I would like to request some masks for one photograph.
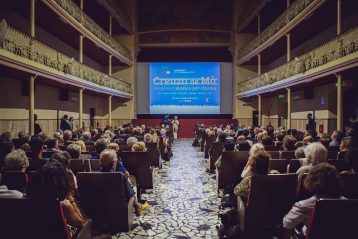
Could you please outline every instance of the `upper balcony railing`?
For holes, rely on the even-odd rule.
[[[358,26],[356,26],[351,29],[339,35],[335,38],[322,45],[287,63],[278,67],[255,78],[242,82],[238,82],[237,94],[242,95],[246,92],[254,90],[258,90],[262,87],[273,85],[282,82],[282,81],[294,76],[308,74],[312,70],[352,54],[358,51]]]
[[[238,50],[237,63],[240,64],[248,60],[253,56],[272,44],[276,40],[277,40],[282,36],[288,31],[290,27],[293,27],[308,14],[322,4],[326,0],[296,0],[288,7],[286,11],[279,16],[276,20],[249,43],[245,46]]]
[[[74,19],[75,19],[77,23],[81,25],[96,37],[120,54],[122,56],[127,59],[127,62],[132,62],[133,58],[130,50],[128,49],[117,41],[108,33],[103,29],[94,21],[87,15],[83,11],[79,6],[77,6],[75,2],[71,0],[44,0],[45,3],[52,5],[55,3],[57,5],[61,8]]]
[[[38,41],[34,38],[19,31],[12,27],[5,24],[3,19],[2,25],[6,26],[4,42],[0,42],[0,48],[6,51],[31,61],[56,70],[58,73],[77,77],[86,81],[89,83],[93,83],[101,88],[102,87],[109,88],[110,91],[120,91],[118,95],[122,92],[128,94],[132,94],[132,85],[120,79],[114,78],[85,65],[62,53]]]
[[[107,9],[123,28],[127,30],[130,34],[131,33],[133,32],[132,25],[130,19],[127,14],[123,11],[121,6],[120,5],[117,0],[96,0],[101,4]]]

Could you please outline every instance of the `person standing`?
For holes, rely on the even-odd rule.
[[[178,116],[174,116],[174,119],[172,123],[173,133],[174,140],[175,139],[177,139],[179,127],[180,123],[178,119]]]
[[[308,123],[306,125],[306,131],[311,132],[316,132],[316,123],[315,118],[312,113],[308,113],[307,117],[308,119]]]
[[[169,125],[169,114],[165,114],[163,118],[163,123],[165,126]]]
[[[37,135],[41,133],[42,131],[41,127],[40,126],[37,122],[37,114],[34,114],[34,134]]]
[[[60,125],[60,129],[63,131],[67,130],[71,130],[71,127],[68,121],[68,115],[65,114],[61,119]]]

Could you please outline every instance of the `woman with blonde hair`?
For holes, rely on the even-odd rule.
[[[141,142],[134,143],[131,149],[133,153],[134,152],[146,152],[147,150],[145,143],[141,141]]]

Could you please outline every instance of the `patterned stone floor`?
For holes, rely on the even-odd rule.
[[[205,172],[207,161],[203,159],[203,153],[198,152],[198,148],[191,147],[191,140],[185,139],[174,142],[173,148],[173,156],[170,162],[163,166],[163,169],[157,171],[156,176],[155,189],[150,193],[142,194],[142,198],[147,200],[151,206],[147,213],[142,216],[135,218],[133,230],[128,233],[122,233],[111,238],[117,238],[124,239],[133,238],[137,239],[144,238],[175,238],[179,239],[194,238],[218,238],[216,227],[220,223],[218,217],[220,201],[216,192],[215,180],[211,178],[209,174]]]

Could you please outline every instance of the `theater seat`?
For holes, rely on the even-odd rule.
[[[158,148],[158,144],[156,143],[146,143],[147,152],[149,152],[149,157],[150,165],[154,167],[161,168],[162,168],[162,162],[160,157],[160,153]]]
[[[284,216],[291,208],[295,201],[296,192],[297,176],[296,174],[279,174],[275,175],[256,175],[252,177],[251,186],[247,204],[238,196],[238,212],[240,228],[249,238],[266,238],[267,234],[270,234],[270,229],[274,228],[281,223]]]
[[[299,159],[292,159],[289,164],[287,168],[287,173],[296,173],[299,168],[301,167],[301,163]]]
[[[213,171],[214,169],[215,171],[215,163],[220,156],[224,148],[224,143],[220,142],[213,142],[211,148],[209,150],[209,170]]]
[[[150,161],[149,152],[121,152],[120,154],[123,164],[130,174],[135,176],[137,183],[141,189],[151,189],[153,188],[154,180],[154,176],[152,171],[151,173],[150,165]]]
[[[327,159],[337,159],[338,152],[336,151],[328,151],[327,154]]]
[[[71,169],[74,174],[77,174],[79,172],[86,172],[90,171],[90,164],[89,160],[75,159],[71,159],[68,165],[68,168]]]
[[[216,170],[216,177],[218,189],[222,189],[226,187],[232,185],[230,186],[234,187],[242,180],[241,175],[242,172],[244,168],[247,163],[249,155],[249,151],[239,151],[229,152],[223,151],[222,154],[222,163],[220,168]]]
[[[345,195],[347,198],[354,199],[358,199],[358,174],[340,174],[341,177],[343,181],[345,188]]]
[[[358,206],[358,200],[330,199],[319,199],[316,203],[312,213],[306,235],[306,239],[335,239],[340,238],[344,239],[355,238],[357,237],[357,232],[356,228],[357,224]]]
[[[328,159],[327,162],[332,165],[335,166],[338,172],[347,171],[345,170],[350,170],[350,166],[349,166],[348,162],[342,159]]]
[[[293,151],[281,151],[281,159],[289,159],[287,160],[295,159],[295,152]]]
[[[286,173],[287,169],[288,161],[287,159],[270,159],[269,164],[270,171],[271,170],[276,170],[281,173]]]
[[[267,151],[271,156],[272,159],[280,159],[281,157],[280,156],[280,152],[278,151]]]
[[[304,200],[310,198],[312,196],[313,196],[304,186],[304,182],[308,174],[304,174],[300,177],[298,179],[297,186],[296,197],[296,201]]]
[[[71,239],[71,237],[59,201],[55,200],[46,200],[14,199],[0,199],[0,221],[1,229],[0,236],[1,238],[22,239],[26,238],[47,239]],[[90,224],[88,221],[83,228],[72,238],[84,239],[91,238],[90,229]]]
[[[80,172],[77,176],[79,191],[79,196],[81,205],[86,213],[93,221],[94,227],[104,233],[109,233],[113,235],[120,232],[127,232],[132,228],[134,212],[133,197],[128,201],[125,200],[124,188],[123,186],[125,178],[120,172]]]
[[[6,185],[8,189],[13,190],[17,190],[21,192],[24,192],[29,179],[27,174],[23,172],[13,171],[4,171],[1,173],[2,177],[2,183],[0,184]]]

